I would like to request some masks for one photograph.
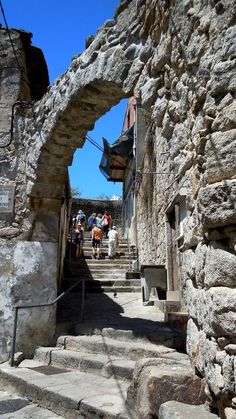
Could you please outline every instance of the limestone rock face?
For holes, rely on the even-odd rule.
[[[10,256],[9,260],[3,257],[3,277],[1,284],[4,300],[1,312],[4,334],[0,342],[3,359],[7,356],[10,340],[9,325],[12,321],[12,305],[21,298],[19,283],[24,284],[27,296],[37,291],[44,298],[43,260],[52,271],[52,290],[56,288],[56,261],[46,257],[46,247],[41,246],[40,269],[28,246],[38,242],[54,247],[59,240],[58,221],[65,195],[66,167],[71,163],[75,149],[83,146],[86,132],[92,129],[97,119],[124,97],[136,96],[140,107],[145,108],[145,132],[137,138],[137,146],[142,146],[143,157],[132,185],[136,195],[137,244],[140,264],[157,264],[167,266],[168,290],[180,290],[182,307],[188,306],[189,315],[187,345],[194,366],[207,381],[210,401],[223,417],[226,408],[231,415],[231,400],[235,391],[235,311],[236,192],[235,135],[236,130],[235,101],[236,82],[235,33],[235,1],[176,1],[129,0],[121,2],[113,19],[107,21],[89,41],[85,51],[72,59],[70,67],[32,107],[16,107],[13,138],[9,133],[11,109],[14,102],[20,99],[31,100],[31,92],[18,70],[14,69],[15,91],[10,82],[12,75],[7,71],[1,79],[0,115],[0,143],[7,146],[0,149],[0,185],[14,186],[14,212],[1,215],[0,226],[1,253]],[[18,31],[13,31],[12,35],[20,62],[26,67],[24,50]],[[24,260],[30,253],[30,277],[13,257],[21,247]],[[8,65],[13,64],[14,56],[9,47],[6,31],[0,29],[0,37],[8,53]]]

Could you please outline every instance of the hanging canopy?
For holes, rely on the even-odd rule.
[[[132,158],[133,154],[134,128],[133,126],[121,134],[119,138],[111,145],[108,142],[104,137],[103,140],[103,148],[104,150],[99,167],[102,174],[106,177],[108,181],[123,181],[124,170],[127,166],[127,160]]]

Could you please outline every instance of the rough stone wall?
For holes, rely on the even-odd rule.
[[[210,0],[127,0],[122,1],[114,20],[108,20],[98,32],[84,53],[73,59],[70,67],[55,83],[50,90],[34,107],[34,118],[29,114],[18,118],[17,130],[21,135],[22,148],[17,175],[24,172],[25,176],[16,195],[16,206],[24,215],[16,228],[19,241],[56,241],[56,219],[64,192],[65,171],[72,158],[75,148],[83,145],[85,133],[92,129],[96,120],[123,97],[135,95],[143,107],[150,111],[151,120],[145,140],[146,151],[141,173],[137,176],[136,188],[138,204],[139,247],[140,259],[144,262],[166,263],[166,237],[165,233],[166,209],[181,188],[185,188],[188,215],[184,227],[184,239],[182,250],[181,286],[186,294],[190,318],[188,326],[188,351],[199,374],[206,377],[209,388],[209,396],[219,408],[223,418],[225,405],[231,406],[231,400],[235,392],[235,278],[235,234],[236,228],[235,193],[235,97],[236,77],[235,73],[236,53],[235,40],[236,6],[233,0],[214,1]],[[32,276],[37,278],[37,270],[34,266]],[[15,220],[8,220],[11,229]],[[16,270],[16,276],[20,279],[20,270]],[[20,140],[16,133],[14,140]]]
[[[236,276],[236,210],[235,190],[236,162],[235,158],[236,136],[236,103],[235,99],[236,79],[236,7],[234,1],[199,1],[155,2],[147,1],[143,14],[145,24],[141,34],[146,33],[151,44],[156,46],[147,68],[146,82],[141,88],[143,106],[152,106],[152,122],[146,136],[146,151],[142,172],[174,173],[172,175],[142,174],[142,180],[138,179],[137,186],[138,201],[139,251],[142,263],[166,263],[165,211],[181,187],[187,190],[187,217],[184,227],[184,240],[182,248],[181,287],[186,300],[190,318],[188,324],[187,350],[198,373],[207,378],[209,401],[218,407],[221,417],[225,417],[224,406],[232,407],[231,400],[235,393],[235,361],[236,349],[235,318],[236,302],[235,294]]]
[[[1,76],[0,81],[0,188],[14,188],[14,202],[13,209],[8,212],[0,212],[0,354],[0,362],[8,360],[13,330],[13,305],[34,304],[52,301],[56,297],[57,247],[57,238],[55,237],[53,243],[48,240],[36,240],[29,233],[26,239],[24,233],[28,228],[25,223],[25,217],[30,211],[26,204],[26,182],[27,160],[30,156],[26,152],[22,135],[23,122],[27,113],[32,112],[29,102],[32,97],[42,97],[42,86],[38,87],[40,80],[47,84],[48,78],[47,71],[32,84],[28,75],[32,68],[27,56],[33,48],[30,44],[31,35],[20,31],[10,31],[10,36],[16,52],[15,56],[7,31],[1,27],[0,32],[0,51],[1,59],[0,72]],[[17,340],[20,344],[20,349],[29,355],[34,347],[41,342],[48,343],[52,337],[55,324],[55,308],[41,309],[21,310],[18,317]],[[37,73],[38,64],[34,63],[35,72]],[[43,67],[41,58],[40,66],[42,71]],[[27,100],[27,107],[23,106]],[[40,315],[41,322],[38,321]]]

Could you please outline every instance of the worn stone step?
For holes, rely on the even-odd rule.
[[[119,236],[119,243],[122,243],[126,245],[127,246],[128,246],[127,239],[125,239],[125,238],[121,236],[120,238]],[[86,239],[91,240],[91,236],[90,232],[85,232],[84,236],[85,238]],[[104,235],[103,237],[103,242],[108,243],[108,237],[107,239]]]
[[[71,369],[76,369],[85,372],[90,372],[101,375],[108,378],[112,376],[118,377],[122,379],[131,380],[133,375],[133,371],[135,362],[124,358],[116,357],[106,353],[104,354],[94,354],[63,349],[53,347],[51,348],[40,347],[35,350],[34,361],[40,361],[44,364]],[[27,361],[23,361],[21,366],[27,365]]]
[[[84,258],[86,259],[75,260],[74,264],[78,265],[78,264],[82,267],[83,265],[88,266],[94,267],[98,266],[104,266],[113,267],[111,266],[118,267],[125,267],[125,268],[130,265],[130,262],[128,258],[124,258],[122,259],[118,257],[114,257],[113,259],[109,259],[108,256],[101,253],[99,259],[95,258],[89,259]],[[103,258],[100,257],[103,256]]]
[[[130,286],[108,286],[103,285],[95,287],[87,288],[86,292],[89,294],[90,293],[100,293],[115,294],[113,293],[119,294],[126,293],[135,294],[135,296],[140,294],[141,290],[141,288],[140,287]]]
[[[115,259],[116,260],[124,259],[128,261],[129,260],[135,260],[135,258],[129,256],[128,252],[121,250],[120,250],[116,252]],[[83,246],[83,255],[86,260],[87,260],[91,259],[92,253],[92,248],[84,248]],[[108,257],[108,248],[106,249],[101,248],[100,255],[100,256],[103,255],[104,259],[109,260]]]
[[[148,322],[144,322],[137,325],[132,319],[127,320],[125,319],[122,329],[118,327],[101,327],[102,321],[97,320],[93,321],[80,323],[75,326],[73,331],[75,335],[99,335],[105,338],[111,338],[120,341],[127,342],[133,341],[137,342],[137,341],[145,343],[165,344],[165,346],[172,347],[178,350],[182,350],[184,348],[183,344],[185,341],[185,334],[180,333],[175,329],[173,329],[164,324],[162,326],[148,325]],[[179,356],[187,361],[188,357],[185,353],[180,353]],[[115,324],[115,320],[113,317],[113,321]]]
[[[98,375],[76,371],[71,371],[50,366],[27,368],[23,367],[13,368],[2,364],[0,367],[0,386],[6,389],[17,392],[19,395],[23,395],[33,402],[37,402],[39,405],[49,409],[58,414],[70,419],[80,418],[95,419],[99,418],[108,419],[137,419],[136,414],[125,404],[127,391],[129,383],[113,377],[107,378]]]
[[[108,353],[111,355],[123,357],[133,360],[136,360],[142,357],[161,357],[172,352],[176,351],[170,347],[159,345],[147,342],[139,341],[120,341],[109,337],[105,337],[100,335],[84,336],[66,336],[60,336],[57,341],[57,346],[65,349],[85,352],[92,353]]]
[[[101,259],[92,259],[88,261],[83,261],[81,260],[72,262],[72,266],[74,265],[79,267],[81,269],[87,268],[88,269],[98,269],[96,270],[103,269],[112,269],[110,268],[117,269],[125,269],[129,266],[129,262],[124,260],[124,261],[117,260]]]
[[[113,294],[114,292],[119,293],[140,293],[141,291],[141,287],[129,286],[120,286],[114,285],[110,286],[102,285],[100,285],[89,287],[86,290],[87,293],[104,293]]]
[[[128,253],[129,250],[127,244],[123,243],[120,243],[118,247],[117,245],[117,251],[123,250],[123,249],[127,250]],[[92,246],[91,240],[85,240],[84,243],[83,247],[86,248],[90,248],[91,250]],[[101,246],[101,250],[103,248],[107,248],[108,250],[108,241],[104,241],[103,239]]]
[[[72,278],[72,283],[81,278],[85,280],[86,281],[86,285],[90,286],[102,284],[105,285],[112,285],[116,282],[121,284],[124,283],[124,285],[130,286],[131,284],[130,280],[126,280],[124,275],[117,275],[113,276],[108,274],[110,273],[106,273],[106,275],[92,274],[94,275],[79,274]],[[138,283],[134,285],[140,286],[140,280],[139,283]],[[126,285],[125,281],[127,281]]]
[[[128,251],[122,250],[120,250],[116,252],[116,254],[115,259],[118,260],[122,259],[131,260],[135,260],[135,257],[130,257]],[[86,260],[87,259],[91,259],[92,257],[92,250],[91,246],[90,248],[83,247],[83,254]],[[109,260],[108,257],[108,248],[105,249],[101,248],[100,256],[101,255],[103,255],[104,259]]]
[[[112,276],[114,275],[109,275],[109,273],[104,274],[106,275],[88,274],[78,274],[75,276],[73,276],[73,281],[74,279],[76,280],[81,278],[82,279],[86,280],[86,285],[87,283],[96,285],[97,284],[100,282],[101,285],[104,282],[105,285],[107,283],[114,284],[115,281],[125,281],[125,279],[124,275],[118,275]],[[131,284],[126,284],[129,285]]]
[[[193,417],[201,419],[215,419],[219,418],[219,416],[210,412],[206,409],[205,405],[198,405],[196,406],[183,403],[176,401],[172,400],[174,401],[170,401],[163,403],[160,407],[158,417],[160,419],[188,419]],[[233,419],[233,415],[232,418]]]
[[[85,285],[86,287],[99,286],[103,285],[106,286],[133,286],[140,287],[140,280],[138,279],[126,279],[123,277],[119,278],[102,277],[96,277],[93,279],[86,279]],[[64,278],[63,281],[62,286],[66,289],[73,285],[80,277],[79,274],[78,276],[71,278]],[[83,278],[87,278],[85,277],[83,276]]]
[[[131,280],[126,281],[121,279],[122,280],[116,279],[112,280],[109,278],[94,279],[90,280],[85,276],[85,289],[86,293],[112,293],[116,292],[129,293],[141,293],[141,285],[135,285],[135,283],[129,281]],[[63,280],[62,285],[62,290],[66,290],[76,282],[79,278],[78,275],[75,279],[71,280]],[[77,291],[81,290],[81,282],[75,288],[74,286],[73,292],[77,292]],[[125,284],[127,285],[122,285]]]
[[[63,416],[59,416],[51,411],[38,407],[37,404],[33,404],[28,401],[25,397],[22,397],[8,393],[5,391],[0,391],[0,415],[2,419],[14,419],[18,418],[27,419],[33,418],[42,419],[63,419]]]
[[[109,276],[112,278],[120,277],[124,277],[126,273],[126,271],[125,269],[121,270],[123,269],[106,269],[96,270],[96,268],[88,270],[89,269],[78,269],[78,275],[82,276],[80,277],[91,276],[96,276],[98,277]]]

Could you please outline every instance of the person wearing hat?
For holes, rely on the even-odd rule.
[[[119,244],[118,231],[117,233],[116,226],[113,226],[112,229],[109,230],[108,235],[108,255],[109,259],[111,259],[115,257],[116,252],[116,248]]]
[[[82,225],[83,229],[85,229],[86,217],[82,210],[79,210],[77,214],[76,219],[77,223],[80,223]]]

